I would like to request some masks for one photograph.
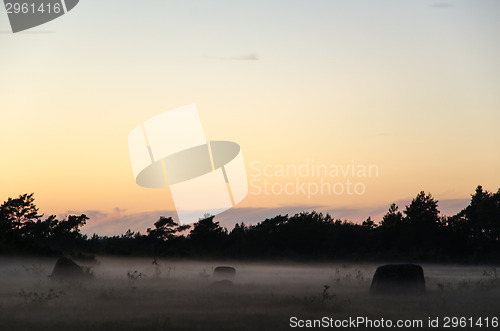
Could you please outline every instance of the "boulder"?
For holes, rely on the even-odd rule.
[[[57,261],[51,274],[51,278],[56,279],[83,279],[90,278],[90,274],[70,259],[65,257],[60,257]]]
[[[425,282],[423,270],[421,266],[413,264],[390,264],[378,267],[373,277],[370,289],[370,293],[375,295],[382,294],[396,295],[421,294],[425,292]]]
[[[236,270],[234,267],[226,266],[219,266],[214,269],[213,276],[217,278],[227,279],[231,279],[235,278],[236,274]]]

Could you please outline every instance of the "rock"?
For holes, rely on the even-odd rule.
[[[89,273],[84,271],[80,266],[70,259],[65,257],[60,257],[57,261],[51,275],[51,278],[56,279],[87,279],[91,277]]]
[[[370,294],[383,294],[396,295],[421,294],[425,292],[425,282],[423,270],[421,266],[413,264],[391,264],[378,267],[373,277],[370,289]]]
[[[236,275],[236,270],[234,267],[226,266],[219,266],[215,268],[213,273],[214,277],[226,279],[234,279]]]

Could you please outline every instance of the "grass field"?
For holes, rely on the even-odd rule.
[[[374,320],[423,320],[423,327],[418,329],[427,329],[428,318],[440,317],[440,327],[444,327],[445,317],[472,317],[475,325],[478,318],[500,318],[500,281],[493,266],[465,266],[423,265],[428,293],[420,296],[370,296],[369,291],[370,282],[377,265],[348,263],[314,264],[215,262],[158,260],[158,264],[154,264],[152,259],[123,259],[100,257],[97,264],[79,264],[89,267],[95,277],[88,281],[56,281],[48,277],[57,259],[0,259],[0,330],[279,330],[290,329],[290,317],[305,321],[326,317],[339,320],[362,317]],[[214,286],[213,269],[219,265],[232,265],[237,271],[233,286]],[[480,328],[476,325],[475,329],[491,330],[498,329],[484,324]],[[471,329],[469,319],[461,329]],[[365,326],[356,329],[373,329]]]

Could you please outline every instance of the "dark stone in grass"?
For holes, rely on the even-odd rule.
[[[396,295],[408,295],[423,294],[425,291],[425,282],[423,270],[421,266],[413,264],[391,264],[378,267],[373,277],[369,293],[377,295],[381,294]]]
[[[236,273],[236,269],[234,267],[226,266],[219,266],[215,268],[213,274],[214,276],[220,278],[231,279],[235,278]]]
[[[60,257],[57,261],[51,275],[51,278],[56,279],[87,279],[91,277],[91,275],[70,259],[65,257]]]

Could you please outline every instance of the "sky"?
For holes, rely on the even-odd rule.
[[[432,194],[450,214],[465,207],[477,184],[492,192],[500,188],[500,19],[500,2],[494,0],[456,1],[400,1],[268,0],[164,1],[82,0],[71,12],[49,23],[13,35],[5,9],[0,7],[0,146],[1,150],[0,201],[34,191],[37,205],[45,215],[90,214],[88,229],[108,234],[125,232],[129,227],[143,230],[161,214],[172,213],[175,208],[168,189],[146,189],[134,183],[127,142],[129,131],[150,117],[195,102],[207,139],[235,141],[241,146],[249,183],[249,195],[234,209],[225,213],[236,222],[252,222],[280,213],[317,209],[358,222],[371,216],[377,221],[392,202],[410,201],[421,189]],[[327,168],[329,172],[318,175],[312,171]]]

